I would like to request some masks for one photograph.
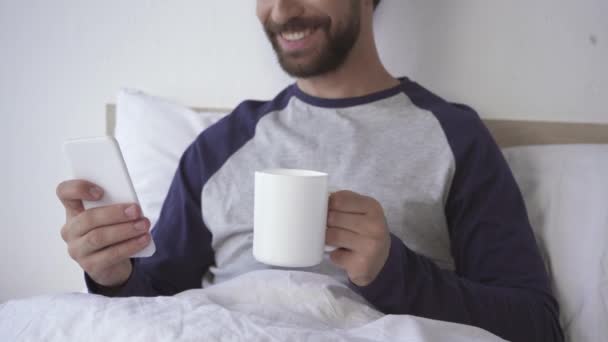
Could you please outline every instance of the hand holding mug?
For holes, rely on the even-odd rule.
[[[383,210],[379,202],[372,198],[349,191],[339,191],[328,194],[328,174],[315,171],[291,169],[271,169],[255,172],[254,228],[253,255],[258,261],[272,265],[287,267],[307,267],[316,265],[322,261],[324,252],[331,252],[330,256],[333,263],[346,271],[351,281],[358,286],[369,285],[377,276],[388,259],[390,244],[390,237]]]
[[[378,275],[388,259],[390,244],[390,234],[387,226],[383,208],[379,202],[373,198],[345,190],[332,193],[329,200],[326,237],[326,244],[339,247],[330,254],[332,262],[346,271],[350,280],[358,286],[365,286],[371,283]]]

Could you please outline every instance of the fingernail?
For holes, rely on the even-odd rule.
[[[147,227],[147,225],[145,220],[140,220],[142,221],[139,221],[134,224],[134,228],[137,230],[142,231],[146,229]]]
[[[97,199],[101,197],[103,193],[102,189],[101,189],[98,187],[93,187],[89,189],[89,192],[94,199]]]
[[[129,218],[133,219],[137,218],[137,209],[135,205],[132,205],[125,209],[125,215]]]
[[[148,240],[150,235],[148,234],[146,234],[144,235],[139,238],[138,237],[138,242],[144,243],[145,242]]]

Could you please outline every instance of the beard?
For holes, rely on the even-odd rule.
[[[269,19],[263,26],[277,56],[278,61],[284,71],[289,75],[296,78],[308,78],[325,74],[334,71],[343,65],[359,36],[360,32],[360,8],[358,0],[352,0],[350,11],[346,21],[341,24],[337,24],[333,33],[331,29],[333,23],[330,17],[294,18],[283,24],[274,23]],[[323,36],[322,43],[309,49],[294,52],[284,51],[278,41],[278,37],[282,32],[305,31],[308,30],[319,30]]]

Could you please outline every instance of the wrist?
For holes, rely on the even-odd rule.
[[[395,286],[402,286],[404,258],[403,248],[405,247],[400,239],[392,234],[390,234],[390,245],[387,258],[384,264],[375,278],[371,282],[364,286],[360,286],[350,281],[357,291],[368,300],[373,302],[393,291]]]
[[[98,275],[96,276],[85,273],[87,282],[87,285],[91,291],[91,292],[112,297],[117,294],[126,286],[133,274],[133,262],[131,259],[128,261],[120,264],[110,269],[105,271],[105,274]]]

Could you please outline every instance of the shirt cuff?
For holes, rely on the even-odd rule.
[[[378,275],[370,284],[363,286],[359,286],[349,281],[356,291],[364,297],[369,302],[376,307],[383,306],[378,304],[387,302],[387,297],[391,297],[393,293],[402,291],[404,289],[398,288],[404,286],[403,282],[404,262],[403,258],[405,246],[399,238],[391,234],[391,241],[388,258]]]
[[[137,264],[133,259],[130,259],[132,264],[132,272],[125,284],[119,288],[113,289],[105,289],[94,281],[85,271],[84,274],[85,282],[89,293],[97,294],[106,296],[115,297],[145,296],[148,288],[145,283],[145,278],[144,274],[140,274]]]

